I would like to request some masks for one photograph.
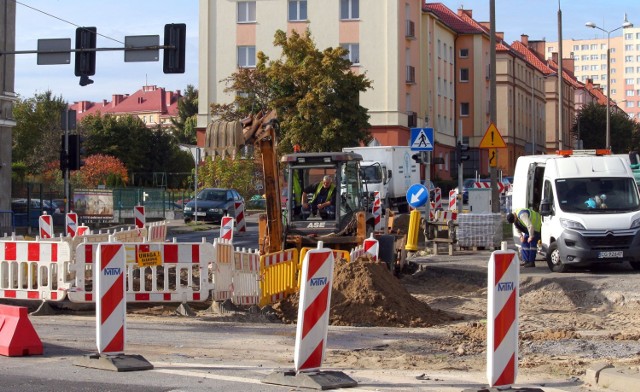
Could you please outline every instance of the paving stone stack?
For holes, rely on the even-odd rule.
[[[457,233],[458,245],[463,248],[490,248],[499,249],[503,236],[502,230],[503,218],[500,213],[486,213],[478,214],[466,213],[458,215],[458,224]]]

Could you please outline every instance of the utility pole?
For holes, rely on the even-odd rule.
[[[490,0],[490,61],[491,65],[490,86],[490,93],[491,97],[490,104],[490,120],[492,124],[497,124],[497,105],[496,101],[497,97],[496,80],[496,41],[495,37],[496,33],[495,28],[495,0]],[[493,213],[499,213],[500,211],[499,195],[497,185],[497,174],[495,166],[490,166],[492,210]]]

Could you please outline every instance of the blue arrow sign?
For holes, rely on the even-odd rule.
[[[412,151],[433,151],[434,135],[434,128],[411,128],[411,142],[410,147]]]
[[[429,192],[425,186],[421,184],[414,184],[408,189],[406,197],[407,201],[411,207],[416,208],[423,206],[427,201],[429,196]]]

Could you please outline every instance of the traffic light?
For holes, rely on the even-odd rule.
[[[67,168],[68,162],[68,158],[65,149],[65,135],[61,135],[60,159],[60,169],[63,173]]]
[[[75,52],[75,75],[81,77],[80,84],[82,86],[93,83],[93,81],[86,76],[95,75],[96,59],[96,47],[97,27],[78,27],[76,30],[76,35],[75,48],[78,52]]]
[[[422,164],[426,163],[426,152],[419,152],[417,153],[412,155],[412,159],[417,163]]]
[[[81,159],[84,154],[84,150],[82,145],[83,139],[80,135],[74,134],[68,136],[69,140],[68,151],[68,156],[67,165],[69,170],[78,170],[84,165],[84,161]]]
[[[165,74],[174,73],[185,73],[185,54],[186,32],[186,24],[182,23],[183,24],[166,24],[164,32],[164,46],[163,71]],[[173,46],[173,48],[166,48],[166,46]]]
[[[468,144],[460,143],[462,142],[458,141],[456,147],[456,154],[458,166],[464,162],[470,159],[470,155],[469,154],[465,154],[469,149],[469,148]]]

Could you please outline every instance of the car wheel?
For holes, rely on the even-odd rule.
[[[547,263],[549,268],[552,272],[556,272],[561,273],[567,271],[567,266],[562,263],[559,250],[555,241],[549,247],[547,254]]]

